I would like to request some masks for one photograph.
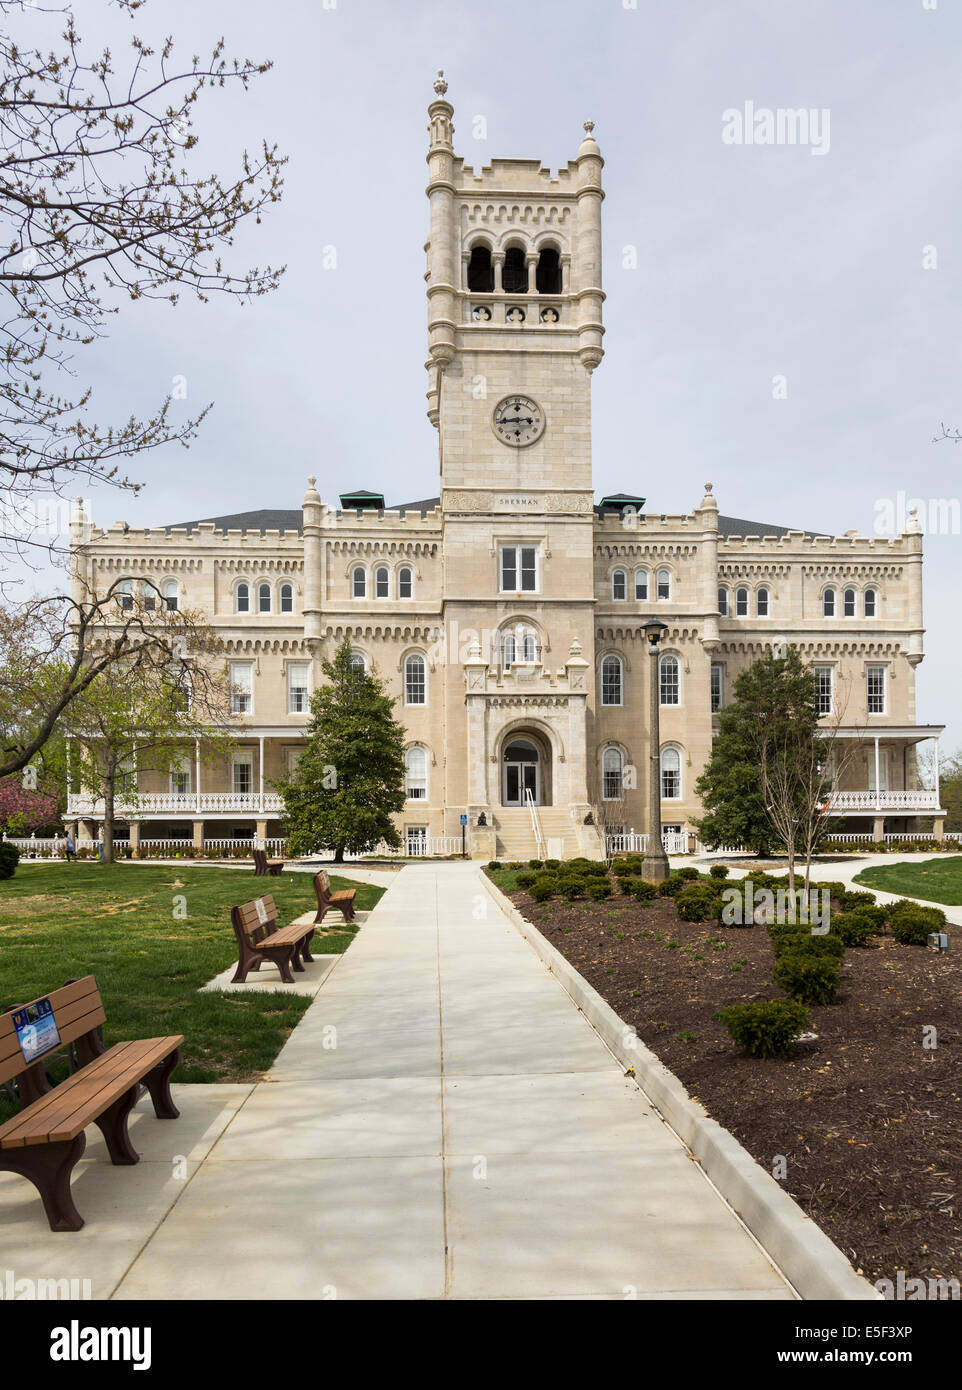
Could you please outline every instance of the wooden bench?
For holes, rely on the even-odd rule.
[[[276,906],[272,895],[266,893],[263,897],[231,908],[231,919],[238,945],[238,964],[232,983],[245,983],[249,971],[259,971],[261,964],[266,960],[278,967],[283,983],[294,983],[292,969],[303,974],[304,967],[301,961],[313,961],[309,946],[314,933],[314,924],[278,927]]]
[[[254,866],[254,876],[279,876],[283,870],[284,860],[269,860],[264,850],[255,848],[253,852]]]
[[[321,870],[312,878],[317,902],[317,912],[314,920],[316,925],[321,923],[328,910],[335,907],[340,910],[345,921],[352,921],[354,917],[354,902],[356,890],[340,890],[332,893],[329,877],[326,870]]]
[[[52,1231],[77,1231],[85,1225],[73,1202],[70,1185],[72,1171],[86,1148],[85,1128],[94,1122],[102,1132],[113,1165],[136,1165],[140,1156],[131,1144],[126,1123],[142,1082],[147,1086],[158,1119],[174,1119],[180,1114],[170,1094],[169,1078],[178,1061],[182,1035],[123,1042],[105,1050],[100,1031],[106,1015],[93,975],[74,980],[48,996],[0,1014],[0,1083],[15,1079],[21,1110],[0,1127],[0,1171],[12,1171],[28,1179],[38,1189]],[[24,1053],[16,1023],[52,1017],[57,1033],[37,1039],[42,1050]],[[78,1070],[57,1085],[51,1085],[43,1063],[72,1043]]]

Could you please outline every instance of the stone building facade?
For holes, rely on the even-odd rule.
[[[311,479],[300,510],[244,513],[146,530],[94,527],[78,510],[71,534],[78,585],[101,593],[112,581],[154,581],[168,601],[203,610],[225,644],[239,719],[234,751],[218,767],[203,766],[191,748],[169,776],[144,772],[128,815],[133,839],[280,835],[275,781],[298,755],[321,662],[347,636],[359,662],[375,667],[398,702],[408,746],[408,801],[398,820],[412,851],[459,834],[466,815],[469,850],[479,856],[528,857],[538,844],[565,855],[601,853],[600,825],[645,832],[650,658],[640,627],[654,615],[669,627],[658,660],[663,824],[683,833],[700,810],[694,787],[737,673],[771,647],[793,642],[818,670],[826,725],[837,724],[850,755],[841,760],[835,807],[855,831],[942,830],[938,791],[920,789],[915,748],[940,729],[916,724],[915,671],[923,656],[922,535],[915,518],[893,539],[823,536],[721,515],[710,484],[686,512],[664,513],[630,492],[595,501],[591,457],[591,376],[604,357],[601,228],[603,161],[589,122],[575,159],[554,175],[532,159],[496,159],[477,172],[453,152],[453,112],[440,76],[429,111],[427,284],[429,417],[439,431],[439,496],[395,506],[364,490],[325,502]],[[67,811],[81,834],[95,835],[98,805],[79,792]]]

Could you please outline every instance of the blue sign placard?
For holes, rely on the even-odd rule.
[[[460,819],[460,823],[462,827],[467,825],[468,818],[466,814],[461,814]]]
[[[13,1023],[22,1054],[27,1063],[32,1063],[60,1044],[60,1037],[50,999],[44,998],[13,1012]]]

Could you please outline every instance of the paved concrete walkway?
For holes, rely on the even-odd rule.
[[[115,1297],[568,1298],[790,1299],[789,1287],[556,982],[485,892],[475,865],[425,863],[399,874],[283,1049],[268,1080],[231,1100],[237,1109],[115,1288]]]

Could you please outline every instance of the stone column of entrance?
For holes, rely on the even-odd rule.
[[[467,809],[471,858],[489,860],[496,856],[496,836],[491,809],[488,785],[487,710],[486,688],[488,664],[482,657],[480,642],[476,639],[471,644],[464,662],[466,687],[467,732]],[[483,816],[485,824],[478,826],[478,820]]]

